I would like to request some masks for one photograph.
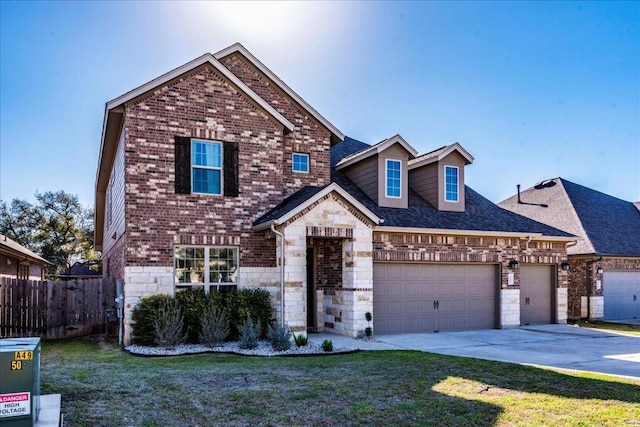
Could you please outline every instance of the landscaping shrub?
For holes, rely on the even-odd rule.
[[[198,289],[188,289],[176,293],[175,297],[184,314],[184,319],[185,331],[187,335],[187,343],[197,343],[201,327],[200,326],[201,318],[205,308],[207,295],[205,293],[203,288]]]
[[[333,350],[333,344],[331,340],[327,339],[325,339],[322,343],[322,347],[323,351],[328,352],[332,352]]]
[[[269,326],[268,331],[268,338],[271,344],[272,348],[276,351],[285,351],[291,348],[291,338],[292,334],[288,327],[289,326],[277,324],[276,326]]]
[[[145,346],[155,346],[155,324],[158,314],[164,303],[172,300],[172,297],[168,295],[154,295],[140,300],[133,310],[132,315],[132,340],[133,344]]]
[[[259,339],[261,334],[262,329],[261,320],[253,321],[249,314],[246,319],[239,327],[239,347],[243,349],[253,349],[257,347]]]
[[[201,343],[211,347],[222,345],[228,336],[230,331],[229,320],[226,314],[226,309],[217,307],[213,302],[208,301],[201,318],[201,329],[199,339]]]
[[[164,302],[158,312],[158,315],[154,323],[155,339],[156,344],[164,348],[171,349],[180,344],[184,343],[186,339],[186,334],[184,331],[184,316],[180,307],[176,300],[169,300]]]
[[[302,333],[298,335],[293,334],[295,342],[297,347],[302,347],[307,345],[308,343],[308,336]]]
[[[271,322],[271,298],[269,292],[261,289],[242,289],[232,291],[224,295],[224,305],[227,309],[227,313],[230,321],[230,340],[238,340],[240,325],[244,323],[248,316],[260,323],[261,327],[258,337],[266,336],[268,326]]]

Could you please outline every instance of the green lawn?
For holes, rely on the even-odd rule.
[[[297,426],[521,426],[640,426],[640,382],[599,375],[566,373],[510,364],[408,351],[382,351],[320,357],[264,358],[217,354],[209,354],[163,358],[141,358],[126,354],[113,345],[82,339],[50,342],[43,343],[41,375],[43,394],[61,393],[66,426]]]
[[[616,333],[626,335],[636,336],[640,336],[640,325],[635,325],[619,323],[608,322],[596,320],[592,320],[588,321],[584,320],[578,321],[571,321],[567,323],[580,327],[600,330],[606,332]]]

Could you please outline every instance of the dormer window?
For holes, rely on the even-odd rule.
[[[458,202],[459,200],[458,185],[459,181],[458,176],[458,167],[452,166],[445,166],[445,202]]]
[[[386,197],[393,198],[401,198],[401,161],[397,160],[387,159],[386,162],[386,172],[385,176],[386,188],[385,193]]]

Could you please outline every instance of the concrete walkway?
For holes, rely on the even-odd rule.
[[[345,348],[365,350],[414,350],[434,353],[499,361],[519,364],[536,365],[632,377],[640,379],[640,338],[602,332],[590,329],[564,325],[537,325],[511,329],[409,334],[376,336],[370,341],[345,337],[327,333],[309,334],[310,341],[319,344],[325,339],[331,339],[335,348]]]

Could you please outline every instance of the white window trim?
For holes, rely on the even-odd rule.
[[[459,166],[445,165],[444,168],[444,201],[448,203],[460,203],[460,175]],[[447,168],[456,169],[456,190],[457,200],[452,200],[447,197]]]
[[[210,282],[210,273],[209,269],[210,263],[210,249],[215,248],[221,249],[224,248],[232,248],[236,249],[237,256],[236,263],[236,270],[239,270],[240,254],[240,247],[236,246],[204,245],[175,245],[173,253],[173,273],[174,289],[178,287],[183,288],[187,288],[199,286],[204,286],[205,294],[209,294],[211,288],[217,289],[221,286],[238,286],[238,281],[234,282]],[[181,282],[176,282],[176,250],[179,248],[204,248],[204,264],[205,268],[204,273],[204,282],[197,282],[193,283]],[[238,273],[236,273],[236,277],[238,277]]]
[[[310,159],[309,154],[295,152],[293,153],[292,154],[292,172],[297,173],[303,173],[308,174],[310,171]],[[306,157],[307,161],[306,163],[307,165],[307,170],[305,171],[299,170],[295,170],[294,165],[295,164],[294,160],[294,156],[297,156],[295,155]]]
[[[190,152],[191,190],[191,194],[198,194],[216,196],[222,196],[224,192],[224,181],[223,183],[224,175],[223,169],[224,167],[224,145],[221,141],[207,140],[192,138],[190,142],[191,143]],[[193,164],[193,156],[194,142],[198,142],[212,144],[218,144],[220,147],[220,162],[221,166],[219,167],[196,165]],[[220,193],[208,193],[198,192],[194,191],[194,174],[193,172],[194,168],[210,170],[216,170],[220,171]]]
[[[402,186],[402,161],[397,159],[385,159],[385,178],[384,182],[385,190],[385,197],[393,199],[401,199],[403,191]],[[399,163],[399,170],[400,174],[399,181],[399,196],[389,195],[389,188],[388,184],[389,174],[389,162]]]

